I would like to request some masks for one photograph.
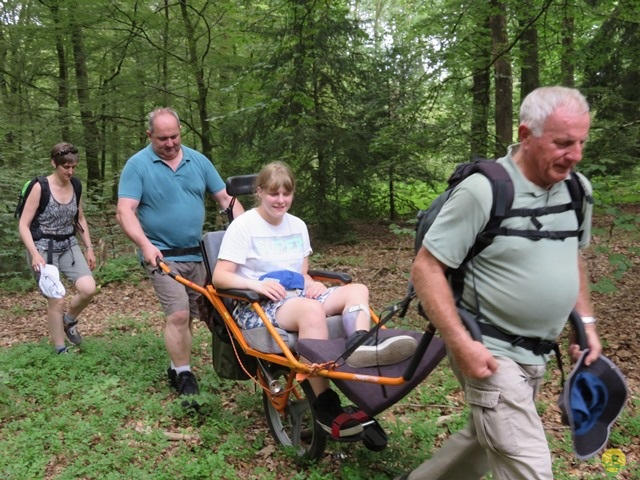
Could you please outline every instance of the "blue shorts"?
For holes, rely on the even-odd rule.
[[[253,308],[251,304],[239,301],[233,310],[232,315],[241,329],[251,329],[264,326],[263,322],[259,315]],[[287,291],[287,298],[278,301],[264,300],[259,302],[267,317],[275,327],[279,327],[276,321],[276,313],[277,309],[290,299],[304,297],[304,290],[299,289]],[[330,287],[326,292],[314,299],[323,304],[336,287]]]

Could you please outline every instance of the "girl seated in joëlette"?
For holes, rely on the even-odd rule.
[[[322,283],[315,281],[308,275],[309,257],[312,251],[307,226],[301,219],[288,213],[294,197],[295,181],[289,166],[281,162],[273,162],[263,167],[256,180],[257,206],[239,216],[229,225],[222,242],[212,281],[216,288],[253,290],[266,298],[260,303],[266,315],[274,325],[289,331],[298,331],[299,338],[328,339],[327,316],[341,314],[344,330],[347,336],[345,349],[354,344],[370,329],[369,292],[366,285],[355,283],[328,288]],[[373,336],[355,350],[346,362],[356,368],[397,363],[413,355],[418,344],[412,336],[398,335],[379,342]],[[324,430],[335,436],[334,420],[345,412],[335,391],[331,390],[328,379],[316,377],[309,380],[316,397],[313,406],[318,422]],[[233,310],[233,315],[241,328],[248,329],[262,326],[262,321],[250,304],[241,303]],[[364,428],[355,418],[340,422],[338,437],[346,437],[359,434]]]

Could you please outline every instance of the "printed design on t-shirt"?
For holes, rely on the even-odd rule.
[[[304,255],[303,248],[303,240],[301,234],[291,234],[291,235],[275,237],[252,237],[253,247],[259,258],[291,258],[296,256],[301,257]]]

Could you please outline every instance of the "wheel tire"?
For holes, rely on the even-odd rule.
[[[269,392],[263,390],[263,406],[268,426],[272,435],[278,444],[295,448],[300,459],[306,461],[316,461],[322,457],[326,447],[327,437],[325,432],[316,421],[315,415],[309,400],[315,398],[309,382],[305,381],[298,383],[294,378],[294,389],[282,395],[287,395],[284,413],[280,413],[274,404],[278,399]],[[290,373],[288,369],[276,365],[277,368],[270,372],[273,379],[281,382],[282,386],[286,386]]]

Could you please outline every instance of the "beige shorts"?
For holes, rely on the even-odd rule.
[[[149,277],[166,316],[182,311],[190,310],[190,318],[199,318],[199,313],[196,301],[201,294],[197,291],[184,285],[167,275],[163,274],[161,270],[155,268],[145,264],[144,267]],[[189,280],[195,284],[200,286],[204,286],[206,275],[205,267],[203,262],[181,262],[165,261],[171,271]]]
[[[87,263],[80,246],[76,244],[72,247],[64,251],[52,253],[52,264],[56,266],[61,273],[74,284],[79,278],[93,275]],[[27,251],[27,262],[30,269],[32,260],[31,256]],[[47,252],[40,252],[46,262],[47,256]],[[38,279],[39,273],[34,271],[34,278]]]

